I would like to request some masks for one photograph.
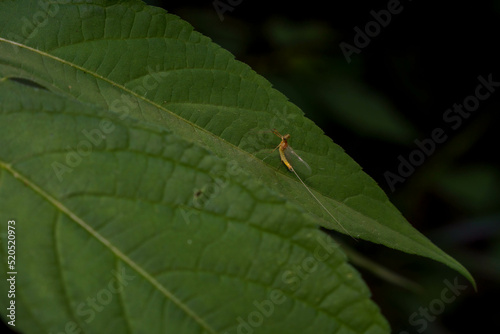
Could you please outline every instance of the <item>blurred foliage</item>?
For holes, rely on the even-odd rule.
[[[477,294],[470,285],[428,323],[424,333],[458,333],[481,332],[480,327],[499,332],[500,326],[493,315],[495,305],[500,297],[500,174],[498,154],[500,88],[454,131],[443,120],[444,111],[474,94],[479,75],[486,77],[491,73],[494,81],[500,81],[497,29],[500,18],[500,0],[477,3],[407,1],[401,3],[402,9],[359,54],[353,54],[351,63],[347,62],[339,46],[342,41],[353,45],[356,26],[362,28],[374,18],[370,11],[379,11],[387,8],[389,1],[358,1],[351,3],[296,3],[276,4],[243,1],[225,14],[222,22],[211,2],[174,4],[157,1],[147,1],[180,16],[269,80],[296,104],[377,181],[414,226],[471,270],[478,283]],[[422,308],[429,308],[446,287],[444,280],[455,281],[456,274],[438,264],[371,244],[357,243],[355,249],[369,258],[412,280],[425,289],[421,294],[402,289],[363,271],[377,302],[393,327],[393,333],[416,333],[423,328],[408,319]],[[399,154],[406,158],[416,147],[413,140],[429,138],[435,128],[444,128],[448,137],[403,183],[398,183],[392,194],[383,175],[387,171],[397,172]],[[464,279],[458,278],[460,284],[466,284]]]

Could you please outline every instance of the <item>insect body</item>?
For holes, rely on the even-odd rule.
[[[281,142],[274,150],[278,149],[280,154],[280,158],[283,163],[288,169],[289,171],[293,172],[298,179],[310,194],[316,201],[334,220],[348,235],[352,237],[351,235],[343,226],[319,200],[309,188],[303,181],[294,168],[290,162],[292,157],[296,159],[307,169],[310,174],[311,170],[309,166],[298,154],[296,154],[288,143],[288,139],[290,138],[290,134],[282,135],[275,129],[271,131],[277,136],[281,138]]]
[[[301,174],[307,174],[307,175],[311,174],[311,169],[309,165],[296,153],[288,143],[288,140],[290,137],[289,133],[283,136],[276,129],[272,129],[274,134],[281,138],[281,143],[274,149],[279,149],[280,158],[283,163],[291,172],[295,172],[294,166],[299,169],[304,173]]]
[[[280,137],[281,137],[281,141],[279,145],[278,146],[281,160],[286,166],[290,171],[294,171],[292,166],[288,161],[285,155],[285,150],[289,147],[288,142],[287,142],[290,136],[291,135],[287,134],[285,136],[281,136],[274,128],[273,133]]]

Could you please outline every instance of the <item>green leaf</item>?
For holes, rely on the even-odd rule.
[[[110,120],[108,112],[64,96],[4,81],[0,83],[1,112],[0,119],[2,126],[0,154],[0,217],[3,222],[15,220],[17,278],[16,283],[17,327],[26,333],[59,333],[72,326],[86,333],[239,333],[253,330],[257,333],[388,333],[389,327],[369,297],[369,291],[337,245],[326,235],[320,232],[311,216],[234,165],[160,127],[130,120]],[[5,273],[13,270],[3,261],[1,289],[8,291]],[[69,161],[67,174],[61,179],[55,170]],[[4,259],[8,239],[4,235],[1,250]],[[7,294],[1,294],[2,305],[8,305]]]
[[[28,274],[45,278],[42,288],[33,287],[25,296],[25,317],[33,327],[42,322],[44,330],[61,330],[61,319],[74,319],[78,327],[96,326],[101,333],[115,314],[132,333],[146,324],[152,333],[168,323],[180,333],[235,331],[238,315],[243,318],[254,310],[253,300],[263,300],[275,288],[284,288],[278,277],[290,265],[312,256],[317,245],[315,224],[344,233],[292,174],[282,167],[276,154],[262,161],[280,141],[268,131],[273,128],[291,135],[291,145],[312,166],[312,174],[303,180],[352,236],[437,260],[459,271],[473,282],[468,271],[417,231],[399,213],[375,182],[294,105],[271,87],[270,83],[177,17],[137,1],[69,1],[53,2],[23,0],[0,2],[0,77],[30,80],[48,91],[42,91],[7,82],[2,84],[1,159],[2,222],[14,216],[26,230],[42,231],[21,243],[31,247],[24,259]],[[312,332],[332,332],[341,325],[347,332],[386,331],[387,327],[367,298],[368,292],[355,273],[337,267],[345,260],[337,250],[328,271],[319,271],[287,296],[287,307],[276,307],[272,317],[257,332],[305,332],[305,323]],[[110,268],[126,270],[138,276],[138,286],[122,293],[99,316],[102,322],[86,324],[78,309],[78,302],[94,296],[112,277]],[[56,288],[59,305],[53,311],[43,305]],[[354,277],[357,282],[355,288],[333,288]],[[353,299],[367,309],[354,312]],[[35,263],[28,257],[34,253],[42,258]],[[186,225],[186,217],[191,217],[196,221]],[[349,320],[339,318],[345,311]],[[39,299],[27,302],[33,294]],[[103,264],[91,264],[98,258]]]

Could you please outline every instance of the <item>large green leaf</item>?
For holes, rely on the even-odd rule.
[[[225,162],[208,151],[162,128],[132,121],[109,120],[107,112],[60,95],[4,81],[0,83],[1,112],[0,119],[2,126],[0,154],[0,217],[3,223],[15,219],[17,283],[17,327],[26,333],[61,333],[69,325],[88,333],[247,333],[359,333],[388,333],[388,325],[369,298],[369,291],[334,242],[318,230],[315,222],[308,213],[266,187],[230,162]],[[75,162],[61,183],[53,167],[66,159]],[[5,273],[13,270],[2,261],[1,290],[8,291]],[[1,252],[6,259],[6,238],[2,238]],[[88,134],[108,131],[105,139]],[[1,294],[2,305],[8,305],[7,294]],[[196,195],[204,201],[192,201]]]
[[[23,319],[29,319],[28,332],[38,323],[45,330],[60,330],[61,319],[74,319],[79,326],[102,332],[113,315],[136,333],[147,323],[149,333],[168,323],[180,333],[235,331],[237,315],[243,318],[253,310],[252,300],[261,300],[274,288],[283,288],[278,277],[289,266],[313,255],[316,246],[314,223],[344,233],[292,174],[280,167],[278,156],[262,160],[280,140],[268,133],[273,127],[290,134],[293,147],[310,163],[313,172],[304,181],[353,236],[440,261],[473,280],[467,270],[423,236],[407,222],[370,177],[299,110],[263,78],[175,16],[136,1],[68,1],[52,2],[23,0],[0,2],[0,77],[28,79],[48,89],[44,92],[7,82],[2,83],[2,107],[0,160],[2,208],[2,222],[13,217],[20,222],[19,239],[31,248],[18,252],[27,267],[25,281],[31,276],[47,277],[39,287],[26,288]],[[340,325],[356,333],[387,328],[367,299],[366,288],[356,280],[356,287],[332,290],[357,275],[338,267],[345,259],[335,251],[335,261],[307,277],[309,284],[299,284],[303,292],[288,293],[286,307],[276,307],[275,314],[257,332],[304,332],[307,323],[312,331],[332,332]],[[77,313],[78,302],[96,294],[111,277],[111,268],[124,268],[140,278],[134,289],[124,290],[102,316],[103,323],[87,325]],[[339,318],[339,310],[352,304],[354,299],[367,309],[349,321]],[[58,303],[54,310],[44,308],[47,296],[54,294]],[[36,253],[40,261],[28,260]],[[293,312],[308,313],[299,318]],[[27,238],[29,229],[37,233]],[[92,265],[94,258],[103,262]]]

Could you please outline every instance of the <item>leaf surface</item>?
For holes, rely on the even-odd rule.
[[[69,290],[61,291],[61,314],[74,319],[80,327],[86,326],[75,302],[96,293],[95,287],[103,284],[87,266],[77,267],[102,253],[107,264],[97,269],[110,274],[109,267],[133,271],[149,290],[137,290],[139,294],[120,298],[138,298],[137,306],[118,305],[114,312],[125,317],[132,332],[137,328],[136,310],[147,317],[177,311],[191,320],[178,326],[195,326],[199,332],[219,332],[236,325],[210,319],[231,310],[243,317],[252,303],[228,302],[224,310],[213,308],[222,297],[263,298],[276,283],[279,270],[312,254],[314,242],[297,258],[291,258],[296,249],[288,243],[307,239],[302,233],[315,235],[314,224],[344,232],[286,169],[282,167],[277,154],[263,160],[280,141],[268,131],[274,128],[290,134],[293,147],[311,166],[312,174],[303,179],[352,236],[439,261],[455,269],[474,282],[466,269],[413,228],[389,201],[384,193],[349,156],[267,81],[176,16],[137,1],[44,2],[20,0],[0,2],[0,64],[0,77],[21,78],[46,88],[48,92],[25,90],[11,83],[3,85],[1,130],[3,147],[1,152],[2,190],[3,198],[15,198],[1,212],[19,212],[20,220],[34,224],[33,217],[40,217],[39,226],[45,226],[44,243],[32,248],[51,260],[60,273],[49,278]],[[180,284],[190,281],[195,287],[201,274],[192,275],[193,268],[210,270],[204,278],[213,293],[208,304]],[[247,277],[251,273],[250,283],[265,284],[258,296],[249,288],[250,282],[233,286],[231,275]],[[71,289],[73,281],[82,277],[96,284],[88,290]],[[31,97],[18,106],[13,99],[8,110],[9,90]],[[169,252],[178,256],[167,260],[154,259],[152,248],[160,257]],[[193,315],[188,312],[191,307],[175,302],[175,298],[195,304]],[[301,308],[280,308],[284,318]],[[218,295],[217,284],[232,289],[230,293]],[[148,299],[144,291],[158,299],[159,308],[150,307],[156,299]],[[368,327],[364,325],[350,328],[355,333],[366,331]],[[313,309],[325,301],[317,296],[311,304]],[[202,266],[205,253],[211,254],[207,267]],[[378,316],[374,316],[378,328],[385,328]],[[271,264],[276,267],[274,274],[265,274]],[[25,207],[33,208],[34,212],[20,214]],[[340,325],[330,317],[325,323]],[[79,249],[98,249],[88,254]],[[198,260],[191,264],[183,255]],[[262,234],[271,228],[273,237]],[[273,326],[260,326],[263,333]],[[217,269],[229,276],[223,279]],[[279,324],[288,327],[288,319]],[[86,155],[89,142],[92,152]]]
[[[17,276],[16,281],[17,327],[26,333],[60,333],[71,325],[85,333],[238,333],[253,330],[257,333],[335,333],[388,333],[388,325],[370,299],[368,289],[333,240],[319,231],[310,214],[207,150],[164,129],[140,122],[109,120],[107,112],[57,94],[5,81],[0,83],[0,96],[3,102],[0,117],[2,128],[0,139],[3,144],[0,150],[0,218],[4,221],[15,220]],[[58,180],[53,167],[79,152],[82,156],[62,182]],[[97,129],[108,129],[107,137],[93,143],[87,135]],[[7,238],[2,238],[1,254],[6,258]],[[6,294],[1,294],[2,306],[9,303]],[[0,286],[8,291],[5,276]],[[89,147],[87,159],[83,154],[85,147]],[[3,268],[2,276],[13,268]],[[36,143],[28,144],[33,138],[36,132]]]

